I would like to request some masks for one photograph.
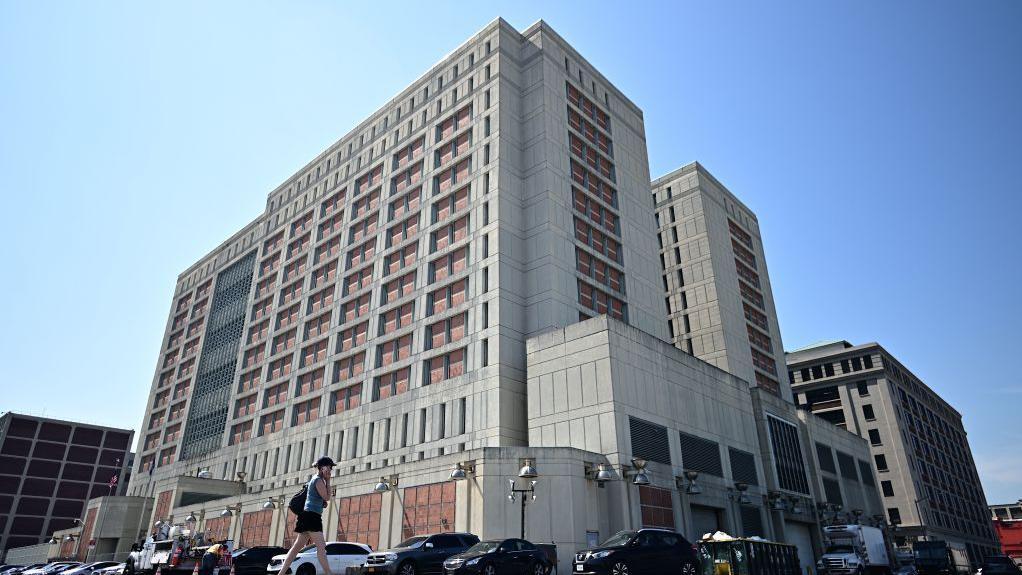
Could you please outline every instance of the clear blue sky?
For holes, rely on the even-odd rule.
[[[1022,499],[1022,383],[1018,344],[1022,312],[1018,223],[1022,198],[1022,3],[1005,0],[982,2],[903,1],[638,3],[552,2],[470,3],[416,2],[385,11],[381,2],[51,2],[10,0],[0,3],[0,168],[3,204],[0,251],[7,272],[0,283],[4,329],[0,331],[0,408],[134,428],[140,425],[177,274],[262,211],[267,193],[497,15],[521,29],[543,17],[644,110],[653,177],[697,159],[759,213],[785,345],[789,350],[824,338],[880,342],[962,412],[991,503]]]

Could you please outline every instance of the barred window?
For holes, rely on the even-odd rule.
[[[775,459],[775,468],[781,489],[809,495],[808,480],[806,474],[804,460],[801,450],[797,426],[768,414],[768,426]]]

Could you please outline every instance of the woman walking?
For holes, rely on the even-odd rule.
[[[317,472],[312,476],[307,484],[307,493],[303,511],[298,514],[294,531],[297,536],[282,565],[278,575],[287,575],[292,562],[300,551],[308,545],[313,543],[316,547],[317,557],[322,569],[322,575],[332,575],[327,558],[323,531],[322,512],[330,498],[329,483],[334,462],[331,458],[325,456],[318,459],[315,465]]]

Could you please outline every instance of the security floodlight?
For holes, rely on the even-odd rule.
[[[533,463],[533,459],[525,459],[523,464],[518,473],[518,477],[525,479],[533,479],[538,477],[538,472],[536,468]]]

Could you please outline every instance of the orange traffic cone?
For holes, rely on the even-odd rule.
[[[192,575],[198,575],[201,561],[201,559],[198,561],[196,561],[195,565],[192,572]]]

